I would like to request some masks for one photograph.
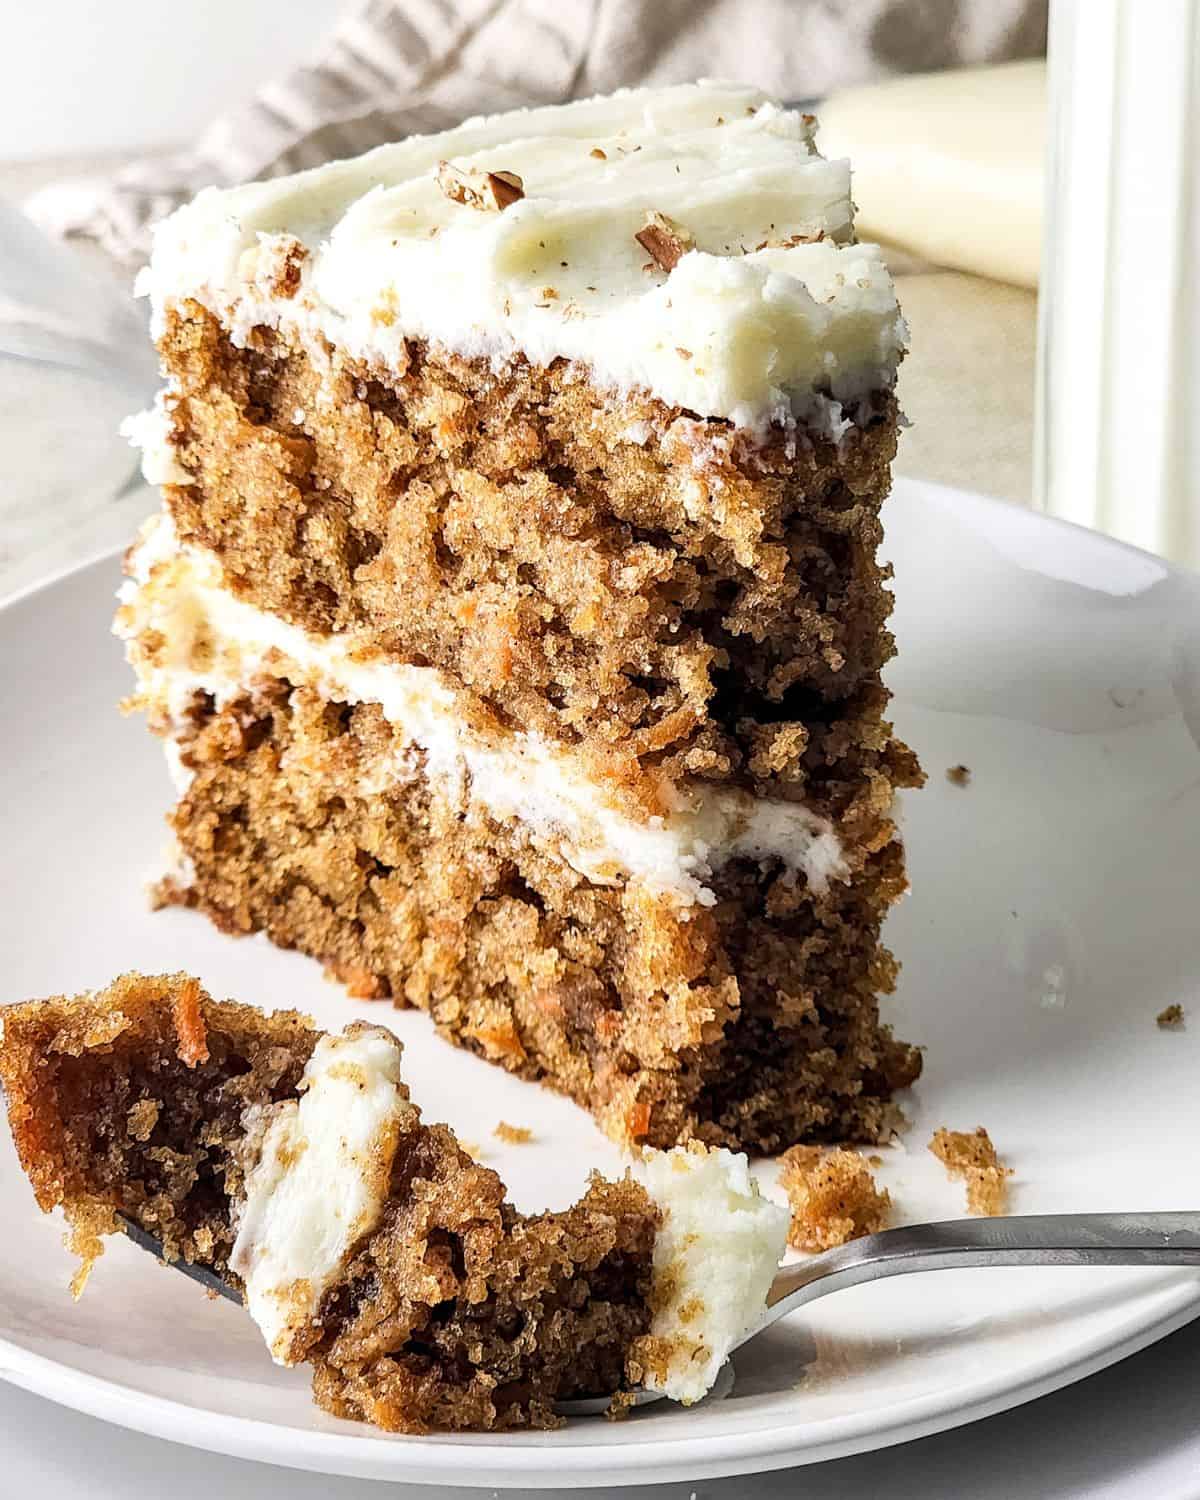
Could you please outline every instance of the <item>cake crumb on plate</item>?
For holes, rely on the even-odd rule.
[[[525,1144],[531,1142],[533,1138],[533,1131],[526,1127],[513,1125],[501,1119],[494,1128],[493,1135],[498,1139],[510,1144]]]
[[[1006,1210],[1007,1189],[1006,1180],[1013,1171],[1001,1161],[986,1129],[980,1126],[973,1133],[938,1129],[930,1140],[929,1149],[945,1166],[949,1177],[966,1182],[967,1210],[974,1215],[995,1217]]]
[[[877,1187],[867,1160],[856,1151],[840,1148],[827,1149],[813,1146],[795,1146],[782,1155],[781,1184],[788,1198],[791,1214],[788,1242],[793,1248],[809,1251],[827,1250],[884,1228],[891,1210],[890,1193]]]
[[[1184,1028],[1185,1012],[1183,1006],[1178,1003],[1172,1003],[1163,1009],[1156,1017],[1156,1024],[1159,1029],[1176,1030]]]
[[[970,784],[971,774],[970,768],[963,764],[958,764],[946,769],[946,779],[953,785],[964,788]]]

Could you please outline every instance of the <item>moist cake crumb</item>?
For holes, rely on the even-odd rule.
[[[533,1138],[533,1131],[526,1127],[513,1125],[501,1119],[494,1128],[493,1135],[497,1138],[509,1144],[523,1144],[531,1142]]]
[[[964,788],[969,785],[971,778],[971,770],[965,765],[959,764],[946,769],[946,779],[953,785]]]
[[[1007,1179],[1013,1172],[999,1157],[986,1129],[980,1126],[972,1133],[937,1129],[929,1144],[929,1149],[945,1166],[950,1177],[965,1182],[968,1212],[979,1216],[996,1216],[1004,1213],[1007,1206]]]
[[[782,1155],[780,1183],[788,1197],[791,1214],[787,1243],[795,1249],[821,1252],[884,1229],[892,1209],[889,1191],[877,1188],[869,1166],[882,1164],[878,1155],[867,1161],[859,1152],[842,1148],[824,1149],[810,1146],[795,1146]]]
[[[1178,1003],[1172,1003],[1163,1009],[1156,1017],[1156,1024],[1160,1029],[1173,1030],[1179,1030],[1183,1028],[1185,1020],[1185,1012],[1183,1006]]]
[[[100,994],[53,998],[5,1008],[0,1067],[17,1152],[43,1210],[63,1208],[82,1267],[72,1289],[77,1291],[121,1213],[163,1242],[167,1256],[206,1265],[245,1297],[256,1258],[235,1253],[248,1217],[280,1266],[322,1268],[324,1290],[315,1302],[303,1276],[281,1288],[257,1288],[268,1309],[263,1331],[289,1363],[309,1363],[316,1402],[327,1410],[398,1431],[556,1426],[556,1399],[621,1389],[627,1350],[650,1326],[651,1261],[659,1213],[640,1184],[594,1178],[581,1201],[561,1213],[523,1215],[514,1210],[496,1173],[469,1160],[445,1125],[425,1126],[394,1069],[400,1046],[383,1028],[354,1023],[341,1037],[320,1033],[302,1016],[212,1000],[191,977],[125,975]],[[379,1131],[360,1128],[345,1141],[357,1163],[340,1162],[324,1194],[313,1164],[335,1115],[334,1154],[348,1096],[369,1078],[368,1110],[387,1079],[392,1104],[376,1111]],[[288,1326],[285,1347],[274,1337],[272,1296],[289,1303],[302,1292],[304,1305]],[[288,1151],[280,1127],[290,1116],[305,1132],[304,1150]],[[373,1201],[343,1191],[359,1174],[375,1194]],[[295,1238],[297,1202],[308,1214],[307,1237]],[[311,1211],[323,1201],[331,1213],[323,1235]],[[203,1028],[207,1056],[197,1057],[196,1029]],[[272,1216],[272,1196],[282,1183],[287,1190]]]
[[[340,1035],[318,1032],[304,1016],[212,1000],[189,975],[128,975],[99,993],[32,1001],[4,1009],[0,1069],[17,1153],[43,1211],[62,1207],[81,1266],[71,1286],[77,1296],[106,1236],[127,1219],[161,1241],[166,1257],[205,1265],[241,1295],[278,1362],[311,1366],[314,1397],[323,1409],[395,1432],[559,1426],[555,1403],[579,1395],[611,1395],[616,1416],[628,1404],[627,1385],[642,1380],[678,1399],[698,1400],[712,1383],[729,1348],[760,1314],[783,1244],[786,1216],[760,1196],[743,1157],[698,1146],[689,1152],[645,1154],[641,1182],[591,1177],[583,1198],[565,1211],[527,1215],[513,1208],[496,1173],[473,1162],[445,1125],[425,1125],[400,1076],[401,1044],[386,1028],[355,1021]]]
[[[131,1137],[138,1142],[146,1142],[150,1137],[159,1116],[161,1106],[155,1099],[143,1098],[130,1107],[128,1118],[128,1126]]]

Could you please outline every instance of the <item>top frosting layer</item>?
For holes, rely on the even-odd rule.
[[[403,368],[405,337],[425,338],[459,353],[503,363],[518,354],[543,365],[562,357],[585,364],[598,384],[649,392],[688,410],[750,426],[817,414],[837,431],[841,405],[892,384],[906,334],[889,277],[875,246],[853,244],[849,163],[822,159],[813,143],[813,120],[741,86],[704,83],[644,90],[472,120],[450,131],[378,148],[360,158],[230,190],[208,189],[156,227],[153,256],[139,287],[153,298],[157,320],[173,301],[193,297],[219,316],[238,341],[258,323],[321,336],[358,357]],[[669,269],[636,238],[654,214],[683,230],[677,262]],[[524,194],[500,209],[487,189],[487,173],[517,174]]]

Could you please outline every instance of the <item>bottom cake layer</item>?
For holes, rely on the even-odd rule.
[[[712,877],[715,905],[689,905],[640,883],[604,886],[581,874],[517,820],[501,821],[425,777],[420,751],[398,753],[393,729],[376,705],[332,702],[309,687],[267,680],[220,706],[198,693],[182,737],[168,743],[184,791],[170,818],[180,850],[179,868],[159,886],[160,901],[198,908],[229,933],[263,931],[277,944],[314,955],[357,994],[428,1010],[442,1034],[523,1076],[547,1082],[582,1104],[618,1141],[668,1146],[689,1138],[768,1153],[806,1139],[879,1139],[897,1119],[890,1095],[917,1077],[921,1058],[879,1022],[877,996],[891,989],[895,964],[878,939],[883,915],[904,888],[902,852],[883,811],[844,852],[848,875],[818,893],[799,872],[771,860],[731,859]]]

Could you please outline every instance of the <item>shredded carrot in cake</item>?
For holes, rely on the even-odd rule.
[[[1007,1179],[1013,1171],[1001,1161],[986,1129],[978,1126],[974,1133],[953,1131],[942,1128],[935,1132],[929,1144],[929,1149],[945,1166],[950,1178],[965,1181],[968,1212],[974,1215],[995,1216],[1005,1212],[1007,1196]]]
[[[198,981],[187,978],[172,998],[173,1021],[178,1039],[178,1057],[191,1068],[209,1060],[206,1029],[200,1002],[201,991]]]

